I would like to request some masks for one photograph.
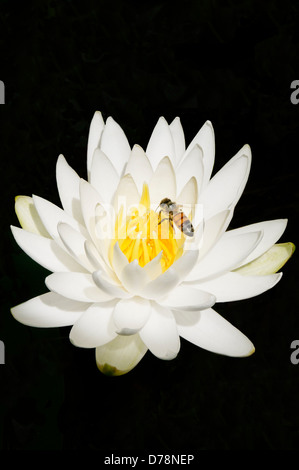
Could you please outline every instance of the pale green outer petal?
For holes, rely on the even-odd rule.
[[[48,276],[45,280],[48,289],[67,298],[78,301],[87,302],[104,302],[113,299],[114,297],[95,285],[92,275],[88,273],[68,272],[61,272],[59,273],[54,273]]]
[[[59,155],[56,166],[56,178],[58,190],[61,202],[64,209],[67,213],[80,223],[83,224],[83,219],[80,204],[80,197],[79,190],[80,178],[76,172],[69,166],[65,159],[63,155]]]
[[[250,356],[255,350],[251,341],[241,332],[214,310],[210,308],[199,312],[191,312],[173,311],[177,324],[179,335],[194,344],[209,351],[220,354],[233,357],[243,357]]]
[[[160,117],[153,131],[149,141],[146,149],[146,153],[150,161],[151,165],[154,170],[156,169],[161,159],[162,159],[166,156],[168,156],[172,162],[175,162],[175,148],[173,138],[168,124],[164,117]]]
[[[52,272],[69,271],[83,272],[86,270],[78,263],[63,249],[53,240],[27,231],[18,227],[11,226],[12,233],[16,242],[24,252],[40,265]]]
[[[124,335],[131,335],[137,333],[145,324],[149,317],[151,313],[151,303],[147,300],[140,297],[132,297],[134,298],[120,300],[116,305],[113,312],[113,320],[116,327],[116,333]]]
[[[151,205],[155,208],[159,205],[161,200],[167,197],[172,200],[176,201],[176,177],[174,169],[170,159],[168,156],[161,159],[150,181],[149,185],[149,189]]]
[[[246,276],[262,276],[275,273],[280,270],[283,266],[291,257],[295,250],[295,245],[290,242],[286,242],[288,243],[276,244],[273,246],[265,253],[256,259],[245,265],[235,270],[236,273]]]
[[[52,292],[46,293],[31,299],[12,308],[11,312],[15,319],[21,323],[28,326],[45,328],[52,327],[59,327],[73,325],[87,309],[91,304],[73,301]]]
[[[132,177],[140,194],[142,194],[143,184],[144,182],[149,183],[150,180],[153,174],[153,171],[149,160],[143,149],[138,145],[134,145],[132,150],[125,170],[124,175],[130,174]]]
[[[175,150],[175,158],[173,164],[178,163],[181,159],[185,152],[186,147],[185,146],[185,138],[183,128],[179,117],[177,117],[170,123],[169,128],[173,139]]]
[[[96,148],[100,146],[100,142],[102,133],[105,125],[101,112],[96,111],[91,121],[89,132],[87,150],[87,165],[88,181],[90,178],[90,174],[92,163],[93,155]]]
[[[97,148],[94,153],[93,158],[90,177],[90,183],[98,192],[103,198],[103,202],[111,204],[113,199],[113,196],[119,182],[119,176],[113,165],[107,156],[103,152],[103,151]]]
[[[152,310],[149,319],[139,333],[142,340],[153,354],[160,359],[169,360],[174,359],[178,354],[180,347],[180,341],[174,316],[170,310],[152,301]]]
[[[276,274],[271,274],[263,276],[243,276],[235,272],[229,272],[209,281],[196,283],[192,283],[191,286],[211,293],[215,296],[217,302],[224,302],[241,300],[250,298],[261,294],[275,286],[279,281],[281,279],[282,273]]]
[[[129,143],[125,134],[123,130],[118,123],[116,123],[112,117],[108,117],[106,124],[102,133],[100,146],[101,150],[105,153],[120,176],[122,174],[124,167],[130,156],[131,150]]]
[[[141,339],[139,334],[128,336],[118,336],[113,340],[103,346],[96,348],[96,360],[97,366],[102,373],[112,376],[118,376],[126,374],[136,366],[144,356],[148,349]]]
[[[115,326],[112,319],[112,313],[116,303],[116,301],[111,301],[109,302],[92,304],[74,324],[69,334],[70,341],[76,346],[86,348],[93,348],[108,343],[116,337]]]
[[[34,205],[32,197],[26,196],[17,196],[15,199],[15,211],[19,221],[22,228],[30,232],[46,237],[50,238],[49,234],[45,228],[38,214]]]

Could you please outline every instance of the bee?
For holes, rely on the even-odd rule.
[[[194,228],[191,222],[186,215],[182,212],[182,206],[175,203],[168,198],[163,198],[158,207],[162,208],[159,213],[159,220],[158,225],[162,223],[165,220],[169,220],[170,225],[173,227],[173,222],[177,227],[178,229],[188,237],[194,237]],[[162,212],[167,213],[168,217],[161,219]]]

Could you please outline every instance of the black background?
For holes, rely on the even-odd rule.
[[[61,152],[79,175],[86,178],[86,147],[89,124],[95,110],[100,110],[106,119],[110,114],[123,127],[131,145],[138,143],[145,148],[156,121],[162,114],[168,121],[180,115],[188,143],[207,119],[212,120],[216,137],[216,171],[246,143],[250,144],[253,154],[252,170],[244,193],[237,207],[231,227],[277,218],[289,218],[289,223],[281,241],[297,242],[298,195],[297,178],[299,107],[290,103],[291,82],[299,78],[298,64],[299,50],[299,4],[295,1],[196,1],[148,2],[87,0],[83,1],[36,1],[18,2],[2,0],[0,5],[1,79],[5,82],[6,104],[0,108],[1,202],[1,296],[0,339],[5,343],[6,363],[0,367],[0,450],[92,450],[133,454],[133,450],[146,452],[157,450],[167,453],[208,450],[296,450],[299,446],[299,410],[298,403],[299,367],[290,362],[291,342],[299,337],[297,252],[283,269],[285,275],[274,289],[256,298],[217,306],[217,310],[250,338],[256,346],[256,353],[247,359],[227,358],[204,351],[183,340],[178,358],[169,362],[158,360],[149,353],[133,371],[122,377],[106,377],[96,369],[94,351],[75,348],[68,341],[69,328],[37,329],[21,325],[12,318],[9,307],[47,291],[43,281],[47,273],[21,251],[12,238],[9,225],[19,225],[14,212],[14,196],[37,194],[59,205],[55,179],[56,159]]]

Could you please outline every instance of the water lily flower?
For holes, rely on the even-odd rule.
[[[246,357],[254,352],[253,342],[214,310],[215,303],[240,300],[259,295],[276,285],[283,275],[279,270],[295,251],[292,243],[277,244],[286,227],[287,219],[264,221],[232,230],[228,229],[236,205],[246,185],[251,165],[251,150],[247,144],[212,177],[215,153],[214,131],[211,122],[206,121],[187,148],[180,119],[176,118],[169,124],[162,116],[157,122],[145,151],[137,144],[132,149],[122,128],[110,117],[104,122],[101,112],[96,112],[91,122],[87,150],[87,179],[80,178],[61,154],[57,159],[56,178],[62,208],[38,196],[17,196],[15,208],[21,227],[11,226],[14,238],[23,251],[50,272],[44,281],[49,291],[12,308],[13,317],[23,324],[35,327],[51,327],[70,326],[70,341],[80,348],[95,348],[97,366],[104,374],[121,375],[133,370],[148,350],[159,359],[173,360],[179,352],[181,337],[208,351],[229,356]],[[166,198],[170,204],[160,204]]]

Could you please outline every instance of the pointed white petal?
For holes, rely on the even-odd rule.
[[[112,117],[108,117],[106,124],[101,137],[101,142],[100,146],[101,150],[105,153],[113,165],[119,175],[121,175],[124,167],[129,158],[131,150],[129,143],[125,134],[121,127],[116,123]]]
[[[59,222],[64,222],[68,224],[86,236],[86,231],[85,227],[78,222],[71,216],[65,212],[65,211],[54,204],[38,196],[33,195],[33,201],[37,211],[46,229],[53,239],[58,239],[59,241],[59,236],[57,228]]]
[[[186,149],[185,144],[185,139],[184,132],[182,127],[181,122],[179,117],[176,117],[171,123],[169,126],[170,132],[171,132],[174,144],[175,152],[175,158],[173,162],[174,165],[176,166],[183,156],[185,152]]]
[[[130,298],[132,295],[119,285],[114,282],[110,279],[107,276],[102,270],[98,270],[98,271],[93,272],[92,276],[95,283],[99,288],[108,294],[116,298]]]
[[[187,311],[199,310],[208,308],[215,304],[216,300],[214,296],[207,292],[191,287],[182,284],[169,293],[165,299],[159,301],[160,304],[169,308],[174,309],[182,309]]]
[[[28,326],[45,328],[52,327],[59,327],[73,325],[86,310],[89,306],[89,304],[73,301],[52,292],[48,292],[37,297],[31,299],[12,308],[11,312],[15,319],[21,323]]]
[[[16,242],[24,252],[40,265],[52,272],[67,271],[72,271],[83,272],[86,270],[78,263],[52,239],[46,238],[19,228],[11,226],[11,230]]]
[[[203,153],[204,175],[203,182],[203,186],[206,187],[211,175],[214,164],[215,154],[215,141],[214,130],[211,122],[207,120],[188,146],[182,160],[188,155],[195,145],[197,145],[202,149]]]
[[[151,281],[146,271],[139,265],[137,259],[126,265],[121,272],[119,277],[123,286],[126,290],[130,292],[134,295],[141,295],[142,292],[145,285]]]
[[[250,298],[261,294],[275,286],[279,281],[281,279],[282,273],[278,274],[272,274],[264,276],[244,276],[235,272],[229,272],[209,281],[196,283],[192,283],[192,287],[194,287],[209,292],[215,296],[217,302],[224,302],[241,300]]]
[[[136,333],[144,326],[150,315],[151,311],[151,305],[149,301],[140,297],[134,297],[130,299],[125,299],[121,300],[117,303],[113,312],[113,320],[115,324],[117,333],[123,335],[131,335]]]
[[[130,174],[132,177],[140,194],[142,194],[143,184],[144,182],[149,183],[153,173],[153,171],[149,160],[143,149],[138,145],[134,145],[134,146],[131,152],[130,157],[126,166],[125,173],[123,174]]]
[[[205,257],[199,261],[190,273],[186,276],[185,281],[196,281],[205,279],[206,280],[212,277],[232,270],[241,263],[244,258],[247,257],[260,241],[262,234],[261,232],[252,232],[250,233],[244,233],[239,235],[226,238],[222,237],[211,250],[207,253]]]
[[[277,219],[253,224],[246,226],[241,227],[236,229],[227,231],[223,236],[226,238],[232,236],[243,233],[249,233],[255,231],[263,231],[263,237],[260,242],[254,250],[249,254],[247,258],[242,261],[242,265],[246,264],[250,262],[264,253],[272,247],[282,235],[286,228],[287,223],[287,219]]]
[[[121,178],[118,186],[115,192],[114,196],[113,203],[115,214],[118,214],[122,207],[124,208],[124,213],[127,214],[132,206],[137,206],[140,201],[140,196],[136,185],[134,180],[131,175],[127,174]]]
[[[172,266],[165,271],[165,272],[155,279],[144,286],[139,295],[143,297],[148,299],[157,300],[164,297],[173,289],[177,286],[180,281],[179,275],[175,271]]]
[[[184,187],[193,176],[196,179],[198,191],[201,192],[203,185],[204,174],[203,155],[203,150],[196,144],[180,164],[176,171],[177,183],[177,192],[178,194],[182,191]]]
[[[196,249],[191,249],[189,250],[184,252],[182,256],[176,261],[174,262],[172,266],[175,271],[178,275],[180,279],[180,280],[184,280],[188,273],[192,270],[196,263],[198,258],[198,253],[200,252]]]
[[[46,237],[50,237],[41,220],[37,212],[33,202],[32,198],[28,196],[17,196],[15,199],[15,211],[19,221],[22,228],[30,232]]]
[[[91,170],[90,177],[90,182],[91,184],[103,198],[103,202],[111,204],[119,181],[119,176],[113,165],[107,156],[103,152],[103,151],[97,148],[94,153]]]
[[[96,111],[92,119],[90,126],[88,139],[87,152],[87,163],[88,181],[90,177],[90,172],[92,164],[93,155],[96,148],[100,146],[100,142],[103,129],[104,129],[105,125],[102,115],[99,111]]]
[[[275,273],[280,270],[293,254],[295,250],[295,245],[290,242],[288,243],[276,244],[272,247],[265,253],[259,257],[235,270],[235,272],[244,276],[261,276],[270,274]]]
[[[204,221],[203,235],[201,241],[200,247],[199,256],[198,260],[202,259],[216,243],[225,232],[233,216],[233,211],[226,210],[216,214],[209,219]]]
[[[150,316],[144,327],[141,329],[139,333],[142,340],[151,352],[157,357],[161,359],[168,360],[174,359],[178,354],[180,347],[180,341],[175,320],[171,311],[152,301],[152,308]]]
[[[248,179],[251,163],[251,151],[249,146],[245,145],[239,152],[222,167],[210,181],[206,189],[204,190],[201,201],[203,203],[205,210],[205,217],[209,218],[216,213],[227,209],[231,209],[235,206],[242,194]]]
[[[88,309],[76,322],[73,326],[70,332],[70,341],[76,346],[84,348],[93,348],[107,343],[116,337],[115,328],[112,319],[112,313],[115,306],[115,301],[111,301],[104,303],[93,303]]]
[[[56,177],[58,190],[61,202],[63,207],[67,214],[74,218],[79,223],[83,224],[83,220],[80,203],[80,197],[79,190],[80,178],[76,172],[69,166],[65,159],[63,155],[59,155],[56,166]]]
[[[154,170],[156,169],[161,159],[162,159],[167,155],[171,161],[175,163],[175,149],[172,134],[168,125],[164,117],[160,117],[153,131],[149,141],[146,149],[146,153],[150,161],[151,165]]]
[[[169,157],[164,157],[159,163],[150,181],[149,185],[149,189],[151,204],[156,207],[160,202],[163,198],[167,197],[172,200],[176,200],[176,179],[174,170],[171,162]]]
[[[184,312],[174,312],[177,324],[179,335],[194,344],[202,348],[212,352],[234,357],[245,357],[251,355],[254,351],[254,347],[252,343],[247,337],[215,311],[212,308],[198,312]]]
[[[61,239],[63,243],[67,250],[74,259],[88,271],[92,272],[94,269],[94,265],[91,263],[86,255],[85,248],[85,242],[87,241],[85,237],[68,224],[63,223],[59,223],[57,228]]]
[[[118,336],[110,342],[102,346],[96,348],[96,362],[100,371],[107,375],[118,376],[125,374],[132,370],[140,361],[144,356],[147,351],[147,348],[140,338],[138,334],[127,336]]]
[[[102,290],[94,283],[92,275],[88,273],[65,272],[55,273],[48,276],[45,280],[46,285],[48,289],[67,298],[83,302],[105,302],[112,299],[114,297],[103,290]]]

